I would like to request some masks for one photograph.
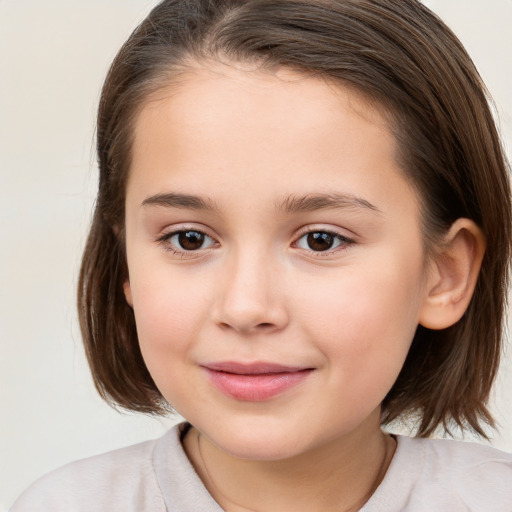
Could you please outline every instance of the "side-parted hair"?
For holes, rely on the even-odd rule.
[[[96,207],[82,261],[78,293],[79,318],[86,352],[98,392],[111,404],[137,411],[158,414],[171,410],[152,380],[140,352],[133,311],[124,298],[123,284],[128,278],[124,242],[125,189],[130,166],[135,119],[151,95],[175,82],[190,68],[190,63],[205,65],[215,61],[255,63],[265,69],[284,67],[358,90],[386,113],[397,142],[400,166],[421,197],[424,240],[427,251],[459,217],[475,220],[485,235],[487,247],[473,298],[463,318],[450,328],[434,331],[419,326],[402,371],[382,404],[382,424],[404,417],[418,418],[417,436],[429,436],[437,427],[470,429],[485,437],[484,424],[495,426],[487,404],[502,352],[503,319],[508,285],[512,226],[508,168],[493,119],[489,96],[472,61],[457,38],[438,17],[416,0],[165,0],[158,4],[127,40],[113,62],[102,91],[97,122],[97,146],[100,174]]]

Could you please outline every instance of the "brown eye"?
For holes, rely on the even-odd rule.
[[[167,244],[168,243],[173,250],[185,252],[190,251],[196,251],[208,248],[214,245],[215,241],[209,236],[202,232],[194,230],[182,230],[164,236],[161,240]]]
[[[312,232],[307,235],[306,241],[309,248],[314,251],[325,251],[329,249],[334,245],[335,237],[329,233],[323,232]]]
[[[179,246],[186,250],[197,250],[201,248],[204,242],[205,235],[202,233],[194,231],[185,231],[177,234]]]
[[[354,241],[338,233],[326,231],[311,231],[301,236],[296,243],[296,247],[317,253],[339,248],[342,249],[347,246],[352,245]]]

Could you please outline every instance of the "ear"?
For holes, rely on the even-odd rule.
[[[444,329],[456,323],[464,314],[469,304],[474,291],[485,251],[486,243],[485,238],[480,228],[472,220],[461,218],[454,223],[431,258],[431,268],[427,281],[426,296],[420,312],[419,323],[423,326],[430,329]]]
[[[123,289],[126,300],[129,305],[129,306],[133,308],[133,303],[131,289],[130,283],[128,277],[123,284]]]

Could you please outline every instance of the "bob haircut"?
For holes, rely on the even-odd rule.
[[[98,392],[112,405],[147,413],[162,414],[172,409],[156,387],[141,356],[133,311],[124,299],[123,284],[128,277],[124,243],[124,203],[134,125],[138,114],[152,95],[176,82],[195,66],[218,61],[256,64],[263,69],[288,68],[358,91],[386,115],[397,142],[400,167],[420,195],[425,248],[428,252],[457,218],[466,217],[476,222],[486,236],[487,248],[473,298],[463,318],[450,328],[434,331],[419,326],[402,371],[382,404],[382,424],[406,417],[417,421],[416,436],[429,436],[439,426],[449,433],[451,428],[469,429],[485,437],[484,425],[494,426],[493,418],[486,406],[500,360],[505,299],[508,286],[511,239],[510,191],[506,163],[485,88],[473,64],[460,42],[441,20],[417,0],[165,0],[158,4],[127,40],[113,62],[102,91],[97,124],[97,145],[100,173],[98,198],[81,266],[78,294],[79,317],[86,352]]]

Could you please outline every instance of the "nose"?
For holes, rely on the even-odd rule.
[[[236,257],[228,263],[220,278],[218,300],[214,308],[214,322],[222,328],[233,330],[242,334],[269,333],[281,330],[287,325],[289,320],[283,288],[279,279],[279,270],[272,265],[268,255],[245,254]]]

